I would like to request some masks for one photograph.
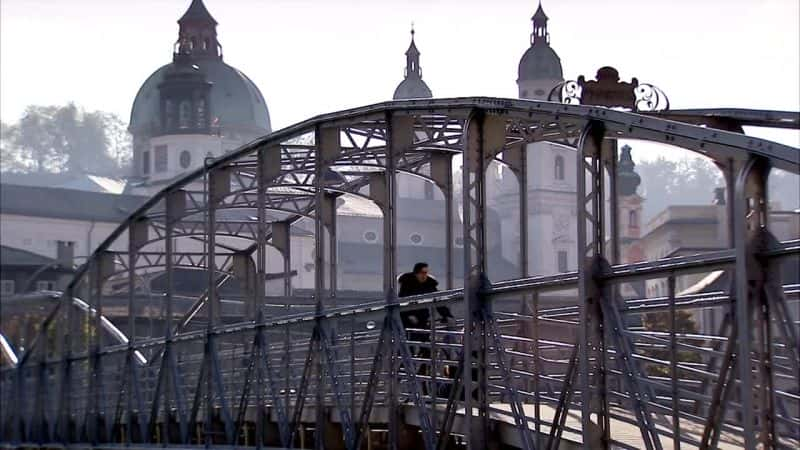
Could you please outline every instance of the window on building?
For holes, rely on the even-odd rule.
[[[187,100],[185,100],[180,103],[179,110],[179,125],[178,125],[180,129],[188,129],[191,125],[191,118],[192,112],[191,103]]]
[[[196,127],[200,129],[206,128],[206,107],[205,100],[201,98],[196,101]]]
[[[556,180],[564,180],[564,158],[560,155],[555,157],[554,169],[555,171],[554,176]]]
[[[638,219],[638,215],[636,211],[630,211],[629,214],[629,226],[632,227],[639,227]]]
[[[143,151],[142,156],[142,174],[147,176],[150,172],[150,151]]]
[[[180,153],[179,160],[180,166],[185,169],[189,167],[191,163],[191,154],[188,150],[184,150]]]
[[[154,167],[154,171],[157,173],[166,172],[168,167],[168,162],[167,145],[159,145],[154,148],[155,154]]]
[[[39,291],[51,291],[55,290],[55,283],[54,281],[46,280],[39,280],[36,284],[36,290]]]
[[[427,200],[433,200],[434,198],[434,187],[433,183],[429,182],[425,182],[424,185],[424,198]]]
[[[567,251],[561,251],[557,252],[558,271],[563,273],[568,271],[568,255]]]
[[[15,291],[15,281],[13,280],[0,280],[0,294],[5,295],[13,295]]]
[[[167,99],[164,104],[164,114],[165,112],[164,124],[165,130],[172,130],[175,126],[175,118],[176,114],[175,107],[175,103],[173,100]]]

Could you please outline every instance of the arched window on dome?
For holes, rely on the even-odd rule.
[[[196,38],[194,37],[192,37],[191,40],[191,47],[189,47],[193,50],[198,48],[198,43]]]
[[[175,127],[176,123],[176,112],[175,103],[173,100],[167,99],[164,104],[165,117],[164,120],[164,127],[166,131],[171,130]]]
[[[180,129],[188,129],[191,125],[191,104],[188,100],[180,101],[179,112],[179,121],[178,125]]]
[[[554,168],[554,176],[556,180],[564,180],[564,158],[559,155],[555,157]]]
[[[210,47],[210,40],[209,38],[205,38],[203,41],[202,49],[205,51],[209,49]]]

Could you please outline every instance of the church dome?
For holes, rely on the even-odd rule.
[[[216,134],[229,130],[245,136],[257,136],[271,132],[269,112],[263,97],[256,85],[239,70],[223,62],[222,47],[217,38],[217,22],[208,11],[202,0],[193,0],[185,14],[178,20],[179,34],[174,50],[172,62],[161,67],[151,74],[139,89],[132,106],[129,129],[134,136],[154,136],[174,134]]]
[[[518,69],[518,80],[535,80],[539,79],[558,80],[563,79],[563,72],[561,62],[559,57],[553,49],[547,44],[537,42],[528,49],[521,58]]]
[[[414,39],[415,32],[412,27],[411,34],[411,42],[408,49],[405,53],[407,60],[404,78],[397,87],[392,98],[395,100],[429,98],[433,97],[432,92],[425,82],[422,80],[422,76],[420,64],[420,53],[416,46]]]
[[[195,70],[204,76],[206,82],[210,84],[209,99],[209,116],[215,125],[221,128],[244,129],[267,133],[271,131],[270,118],[267,105],[258,87],[242,72],[218,59],[199,59],[193,63]],[[130,120],[130,129],[132,133],[157,129],[161,123],[161,112],[159,86],[168,72],[178,70],[174,62],[163,66],[150,75],[139,90],[134,100]]]
[[[518,70],[518,82],[522,81],[539,80],[563,80],[563,72],[560,59],[554,50],[550,47],[550,42],[547,23],[549,19],[545,13],[540,3],[535,13],[531,19],[533,24],[533,30],[530,41],[531,44],[520,60]]]
[[[429,98],[433,97],[432,92],[425,82],[421,78],[409,77],[403,80],[397,87],[392,98],[397,100],[402,99]]]

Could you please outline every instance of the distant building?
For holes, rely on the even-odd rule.
[[[72,245],[62,241],[57,243],[60,258],[56,259],[45,257],[35,253],[11,247],[0,245],[0,294],[4,297],[34,291],[52,291],[64,289],[74,271],[72,256]]]
[[[527,144],[525,151],[527,155],[528,247],[528,275],[543,275],[569,271],[577,269],[577,257],[575,250],[577,245],[576,196],[576,154],[573,148],[551,142],[542,141]],[[560,58],[551,46],[548,28],[548,18],[540,4],[532,18],[533,31],[530,38],[530,45],[521,58],[519,64],[517,81],[520,99],[546,100],[551,90],[564,80]],[[491,201],[496,204],[502,221],[502,251],[503,257],[518,264],[520,260],[519,205],[519,185],[515,174],[510,169],[503,169],[499,191]]]
[[[84,259],[131,213],[147,199],[145,197],[110,194],[69,189],[1,184],[0,190],[0,245],[50,258],[58,258],[59,242],[71,244],[77,263]]]
[[[406,53],[406,66],[403,80],[397,87],[392,98],[396,100],[422,98],[433,98],[432,91],[422,79],[422,73],[420,65],[420,53],[415,44],[414,38],[415,32],[412,27],[411,34],[411,42]]]
[[[640,244],[644,247],[645,259],[650,261],[672,257],[686,256],[728,249],[732,247],[729,234],[728,210],[725,188],[715,188],[713,202],[707,205],[671,205],[651,219],[647,225]],[[728,292],[731,288],[731,280],[724,271],[708,272],[676,276],[676,295],[693,294],[718,290]],[[768,221],[770,230],[780,242],[800,238],[800,211],[781,211],[780,205],[772,204]],[[719,325],[722,314],[716,310],[709,309],[695,318],[702,331],[714,332]],[[646,293],[648,297],[668,296],[667,279],[646,280]],[[796,259],[788,259],[782,269],[783,282],[791,284],[800,282],[800,276],[796,270]]]
[[[133,136],[133,177],[137,180],[134,192],[153,194],[178,177],[203,165],[206,157],[217,157],[271,131],[270,117],[266,103],[259,89],[244,73],[225,63],[216,30],[217,23],[200,0],[194,0],[179,21],[179,35],[174,47],[172,62],[161,67],[148,77],[137,93],[132,106],[129,130]]]

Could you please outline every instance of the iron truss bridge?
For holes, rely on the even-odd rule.
[[[47,312],[23,350],[3,339],[1,445],[34,448],[179,447],[256,447],[349,449],[394,448],[548,449],[565,448],[797,448],[800,441],[800,390],[798,386],[798,287],[781,280],[782,266],[800,255],[800,241],[778,241],[769,230],[766,185],[772,167],[800,174],[799,149],[744,135],[742,125],[798,129],[798,113],[743,110],[691,110],[638,114],[597,107],[492,98],[458,98],[384,103],[320,116],[271,134],[215,160],[165,188],[129,217],[97,250],[64,292],[39,297]],[[727,182],[729,249],[629,264],[620,264],[616,143],[623,138],[676,146],[714,160]],[[527,202],[520,196],[520,277],[508,280],[488,280],[487,235],[486,172],[491,164],[503,164],[527,192],[527,144],[544,140],[570,147],[577,164],[573,210],[577,221],[577,271],[541,277],[528,277],[528,223]],[[404,174],[425,178],[445,194],[446,291],[398,300],[395,292],[397,251],[397,177]],[[367,299],[338,295],[336,201],[347,196],[369,201],[382,211],[382,297]],[[304,221],[313,246],[314,295],[301,295],[292,290],[293,229]],[[428,309],[433,317],[441,306],[449,306],[456,319],[408,332],[399,318],[403,311]],[[681,277],[700,273],[726,280],[725,288],[687,292],[675,288]],[[194,296],[179,292],[175,278],[188,269],[201,274],[203,287]],[[668,288],[659,295],[632,294],[626,285],[664,279]],[[691,332],[680,326],[684,318],[714,314],[716,321]],[[162,274],[162,288],[154,293],[142,280],[152,273]],[[267,261],[270,251],[281,256],[277,276]],[[282,295],[267,295],[265,285],[277,279]],[[463,236],[463,257],[453,258],[456,236]]]

